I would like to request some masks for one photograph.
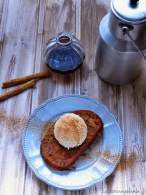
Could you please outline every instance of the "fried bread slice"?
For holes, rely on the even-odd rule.
[[[82,145],[78,147],[68,150],[68,149],[60,145],[58,141],[55,139],[54,134],[54,124],[52,124],[47,127],[47,131],[43,137],[42,141],[41,142],[41,154],[43,158],[47,164],[55,169],[62,170],[66,170],[71,169],[71,168],[78,158],[86,151],[96,138],[100,135],[103,128],[103,124],[101,118],[95,113],[91,111],[87,110],[77,110],[79,111],[74,111],[73,113],[78,115],[83,118],[87,126],[88,130],[86,139]]]

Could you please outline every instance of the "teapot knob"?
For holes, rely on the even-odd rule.
[[[136,6],[139,0],[130,0],[130,4],[133,6]]]

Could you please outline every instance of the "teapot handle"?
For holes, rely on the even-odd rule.
[[[130,31],[128,27],[129,26],[123,26],[122,29],[124,36],[126,34],[129,38],[131,41],[133,45],[137,50],[142,57],[146,60],[146,57],[142,50],[140,49],[132,37],[129,31]]]

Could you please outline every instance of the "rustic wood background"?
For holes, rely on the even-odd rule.
[[[146,194],[146,75],[144,71],[142,76],[138,80],[131,84],[121,87],[116,87],[105,83],[99,79],[96,72],[94,63],[96,47],[96,42],[98,35],[98,26],[102,16],[106,14],[110,6],[110,0],[0,0],[0,81],[2,81],[46,69],[46,67],[43,63],[43,50],[48,39],[61,31],[73,31],[82,42],[85,48],[86,54],[86,61],[83,67],[75,73],[71,75],[63,76],[53,74],[51,78],[41,81],[37,85],[36,89],[30,90],[20,95],[0,104],[0,195],[45,195],[49,194],[54,195],[85,195],[89,194],[93,195],[110,194],[139,194],[143,195]],[[55,97],[64,94],[84,94],[95,98],[107,105],[117,118],[123,130],[124,142],[124,151],[121,161],[116,170],[112,175],[103,182],[86,190],[74,192],[57,190],[39,181],[30,170],[24,159],[21,146],[21,137],[22,129],[27,118],[34,109],[45,100],[51,97]],[[0,94],[5,90],[0,89]]]

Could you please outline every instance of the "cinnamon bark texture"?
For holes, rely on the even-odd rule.
[[[42,71],[44,72],[35,73],[27,76],[21,77],[14,79],[3,82],[2,87],[2,88],[6,88],[21,84],[29,81],[35,79],[39,80],[40,79],[46,78],[50,76],[50,72],[48,71]]]
[[[36,82],[36,80],[34,79],[30,81],[29,81],[24,84],[22,84],[16,88],[10,91],[4,93],[0,95],[0,102],[1,102],[9,98],[17,95],[30,88],[33,88],[35,86]]]

